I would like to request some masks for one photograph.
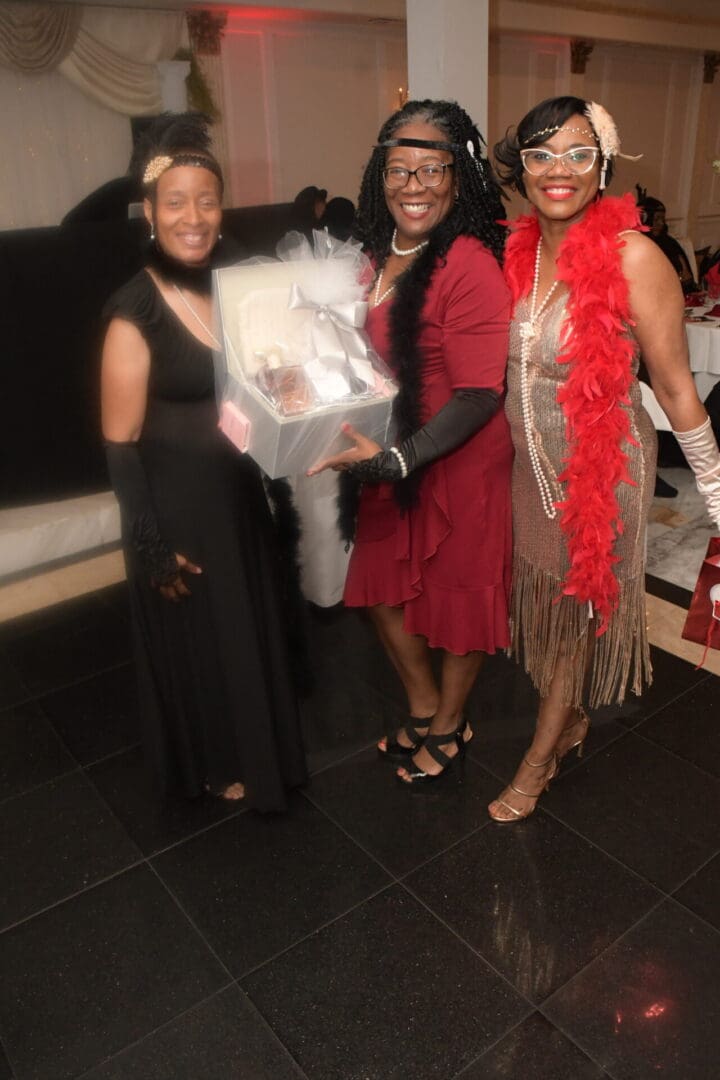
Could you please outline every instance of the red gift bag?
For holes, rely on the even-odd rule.
[[[698,668],[703,666],[709,648],[720,649],[720,537],[712,537],[702,564],[682,633],[682,638],[706,646]]]

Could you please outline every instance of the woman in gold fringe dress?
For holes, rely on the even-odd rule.
[[[639,694],[651,677],[644,604],[645,524],[654,489],[656,438],[652,422],[642,407],[636,373],[641,350],[654,390],[695,473],[712,517],[720,522],[720,455],[690,372],[683,321],[683,298],[674,270],[653,243],[641,235],[633,197],[602,197],[620,146],[614,121],[602,107],[571,96],[542,101],[495,149],[503,182],[527,197],[536,212],[513,223],[506,249],[505,274],[516,304],[511,331],[507,407],[516,454],[513,476],[513,653],[524,665],[541,697],[534,737],[511,783],[488,808],[492,819],[508,824],[529,816],[569,750],[581,752],[590,722],[582,708],[623,701],[628,688]]]

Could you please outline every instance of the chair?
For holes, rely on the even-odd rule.
[[[689,237],[677,237],[675,238],[682,248],[687,258],[688,262],[694,281],[698,282],[698,267],[693,243]]]

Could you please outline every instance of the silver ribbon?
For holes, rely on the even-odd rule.
[[[320,304],[308,298],[297,283],[292,283],[288,304],[289,309],[306,309],[312,312],[311,339],[316,359],[328,370],[342,371],[347,364],[346,377],[351,388],[357,393],[357,379],[362,383],[361,393],[374,387],[375,381],[374,371],[368,356],[368,347],[361,330],[365,323],[368,305],[364,300],[330,304]]]

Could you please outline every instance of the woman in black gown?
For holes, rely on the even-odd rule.
[[[287,789],[306,779],[296,700],[289,671],[279,589],[278,546],[260,472],[252,460],[238,453],[218,430],[212,350],[219,346],[211,328],[210,264],[221,222],[222,177],[201,118],[163,117],[149,136],[143,171],[146,216],[153,231],[147,266],[113,296],[105,309],[109,320],[102,361],[102,414],[110,474],[121,508],[124,548],[131,599],[141,709],[147,753],[160,791],[194,797],[206,790],[229,799],[241,799],[262,812],[284,809]]]

